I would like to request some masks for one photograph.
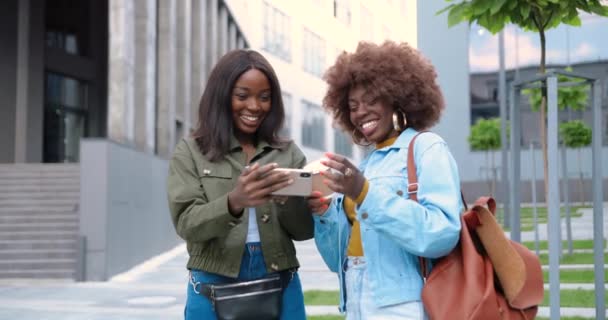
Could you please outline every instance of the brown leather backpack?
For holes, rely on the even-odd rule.
[[[475,203],[461,218],[462,225],[459,243],[448,255],[434,261],[430,275],[426,270],[426,260],[421,258],[421,273],[426,280],[422,292],[422,301],[430,320],[439,319],[534,319],[538,310],[538,305],[542,302],[544,293],[542,271],[540,261],[536,255],[522,245],[507,238],[495,218],[496,203],[491,197],[481,197]],[[417,201],[417,178],[413,152],[416,135],[409,144],[408,155],[408,176],[410,199]]]

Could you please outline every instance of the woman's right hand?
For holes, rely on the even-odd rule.
[[[272,171],[279,166],[275,162],[261,166],[257,163],[245,168],[239,177],[235,187],[228,195],[228,204],[231,215],[240,216],[245,208],[250,207],[255,207],[267,203],[271,198],[271,193],[283,188],[293,183],[293,181],[288,172]]]
[[[322,197],[322,193],[318,191],[314,191],[308,199],[308,205],[312,213],[318,215],[323,215],[328,208],[331,201],[331,196],[326,197]]]

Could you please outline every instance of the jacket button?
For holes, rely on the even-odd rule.
[[[263,214],[265,215],[262,215],[261,219],[264,223],[268,223],[270,219],[270,216],[267,214]]]
[[[402,196],[403,195],[403,191],[401,190],[399,190],[396,192],[398,196]]]
[[[366,212],[361,215],[362,219],[367,219],[368,218],[368,214]]]
[[[231,227],[235,227],[237,224],[237,222],[233,221],[231,221],[227,224]]]
[[[272,263],[271,265],[271,269],[276,270],[274,271],[278,271],[278,269],[279,269],[277,264],[276,263]]]

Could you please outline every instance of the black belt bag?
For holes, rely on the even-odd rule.
[[[218,320],[272,320],[279,319],[281,314],[283,289],[285,289],[293,277],[295,270],[281,272],[268,277],[249,281],[236,282],[225,284],[204,284],[196,282],[190,274],[190,282],[197,294],[201,294],[207,297],[211,302],[215,311]]]

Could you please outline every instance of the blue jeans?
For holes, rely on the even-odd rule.
[[[421,301],[412,301],[404,303],[382,307],[376,306],[372,296],[372,289],[367,278],[367,265],[364,257],[348,257],[345,277],[347,302],[346,303],[346,320],[427,320]]]
[[[193,269],[191,275],[193,281],[207,284],[212,283],[229,283],[237,281],[244,281],[258,279],[267,275],[265,263],[263,257],[260,243],[248,243],[242,259],[240,271],[237,279],[227,277],[216,274]],[[302,289],[299,277],[296,272],[293,278],[287,287],[283,292],[283,300],[281,316],[281,320],[305,320],[306,316]],[[188,283],[187,298],[184,314],[185,320],[216,320],[216,314],[208,298],[203,295],[195,293],[192,285]]]

